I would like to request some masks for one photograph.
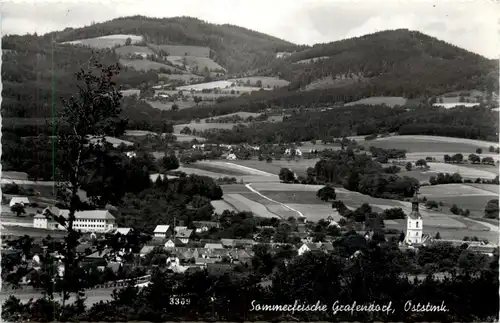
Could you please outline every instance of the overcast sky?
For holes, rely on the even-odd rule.
[[[405,28],[417,30],[490,58],[499,58],[499,5],[490,0],[460,1],[418,1],[366,0],[362,1],[322,0],[154,0],[85,1],[47,0],[39,1],[15,1],[0,4],[2,34],[44,33],[69,27],[82,27],[93,22],[101,22],[122,16],[139,15],[158,17],[191,16],[213,23],[230,23],[272,35],[295,43],[311,45],[320,42],[328,42],[388,29]]]

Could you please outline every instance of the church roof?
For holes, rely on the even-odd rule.
[[[408,216],[409,219],[415,220],[422,219],[422,218],[421,214],[417,211],[413,211],[412,209],[412,211]]]

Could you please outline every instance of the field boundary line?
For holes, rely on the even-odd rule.
[[[296,212],[301,217],[305,217],[301,212],[285,204],[274,200],[262,194],[253,188],[251,187],[251,183],[245,185],[248,189],[262,197],[272,202],[277,203],[292,211]]]

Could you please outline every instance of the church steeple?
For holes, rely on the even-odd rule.
[[[412,199],[412,210],[410,216],[412,218],[421,218],[421,216],[419,212],[419,201],[418,196],[419,192],[418,191],[418,186],[417,189],[416,188],[414,196]]]

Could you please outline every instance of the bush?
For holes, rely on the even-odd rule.
[[[453,204],[451,208],[450,207],[450,212],[451,212],[456,215],[459,215],[460,213],[460,209],[458,208],[456,204]]]
[[[439,207],[438,202],[437,202],[433,200],[430,200],[426,202],[425,206],[429,209],[435,209],[433,208],[437,209]]]

